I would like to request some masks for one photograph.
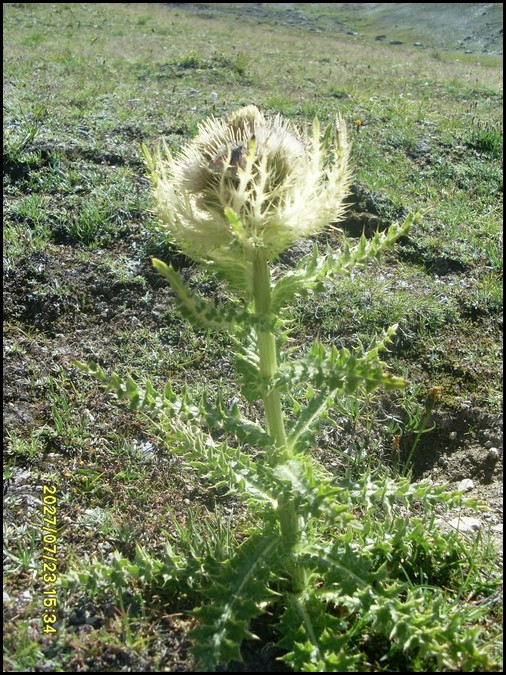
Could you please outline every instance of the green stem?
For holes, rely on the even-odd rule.
[[[272,313],[270,272],[266,258],[260,252],[254,261],[253,274],[255,312],[261,319],[260,324],[257,328],[257,340],[261,375],[264,382],[271,383],[277,371],[277,356],[275,332],[271,327],[275,318]],[[269,458],[272,464],[280,464],[289,460],[292,456],[287,440],[279,390],[269,384],[263,397],[267,431],[274,441],[275,453],[273,457]],[[280,501],[277,511],[282,534],[293,550],[300,540],[301,533],[298,515],[292,498],[288,498]],[[292,592],[297,593],[304,589],[306,582],[306,575],[303,567],[294,563],[288,571],[292,581]]]
[[[437,387],[430,390],[425,402],[425,408],[423,417],[419,428],[418,428],[414,442],[407,458],[404,464],[403,475],[410,474],[412,469],[410,466],[412,458],[422,435],[425,431],[430,418],[440,394]]]
[[[273,439],[275,444],[279,461],[286,461],[289,457],[279,390],[270,387],[263,397],[265,412],[267,431]],[[271,310],[271,288],[269,267],[265,258],[259,253],[254,263],[254,288],[255,310],[256,314],[262,317],[264,326],[269,326],[273,318]],[[257,330],[257,339],[259,354],[261,376],[264,382],[270,382],[277,372],[277,360],[275,335],[272,329],[265,330],[261,325]]]

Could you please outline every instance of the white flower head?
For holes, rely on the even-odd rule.
[[[340,117],[321,135],[318,120],[314,120],[311,133],[302,133],[279,115],[268,120],[255,106],[251,105],[235,111],[226,119],[210,118],[200,125],[196,137],[175,158],[165,145],[156,155],[146,154],[154,185],[154,192],[161,221],[167,227],[174,242],[188,255],[196,259],[213,261],[224,271],[241,268],[245,273],[259,254],[267,260],[275,258],[291,244],[305,237],[319,233],[330,223],[339,220],[344,211],[343,200],[347,194],[350,175],[348,169],[349,148],[344,123]]]

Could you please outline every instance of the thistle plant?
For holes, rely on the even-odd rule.
[[[461,621],[454,616],[448,625],[407,581],[410,564],[417,569],[428,540],[420,534],[433,524],[433,503],[438,500],[453,504],[458,499],[423,482],[413,485],[405,478],[376,480],[370,475],[338,481],[311,453],[321,421],[329,418],[341,398],[381,388],[391,390],[405,385],[380,359],[397,328],[389,326],[370,348],[328,348],[316,340],[306,353],[296,354],[286,347],[290,327],[285,310],[296,297],[317,294],[355,267],[376,258],[409,231],[419,214],[353,246],[321,253],[317,246],[283,276],[271,263],[293,243],[317,234],[343,217],[350,178],[349,146],[341,117],[323,131],[316,119],[304,133],[279,116],[268,120],[256,107],[248,105],[223,120],[211,118],[200,126],[197,136],[175,157],[165,145],[155,152],[143,148],[162,227],[181,251],[219,276],[226,284],[229,300],[217,302],[194,293],[174,268],[155,258],[152,264],[169,283],[181,313],[197,327],[228,334],[235,348],[236,367],[244,400],[263,413],[260,421],[247,418],[238,403],[227,406],[219,392],[193,401],[187,390],[175,393],[169,383],[162,392],[104,372],[98,365],[79,365],[100,379],[106,388],[152,418],[172,452],[177,453],[215,488],[238,496],[248,511],[249,526],[237,534],[235,546],[190,545],[184,554],[168,546],[165,558],[156,560],[140,548],[134,562],[116,556],[110,565],[95,565],[92,572],[78,574],[74,581],[94,586],[106,579],[120,585],[134,579],[176,594],[183,587],[197,593],[197,626],[192,630],[193,652],[202,670],[214,670],[218,664],[241,658],[241,643],[254,637],[251,621],[263,614],[273,617],[283,660],[295,671],[343,672],[367,666],[359,645],[370,635],[383,637],[386,650],[412,651],[443,666],[454,663],[475,646],[460,636]],[[414,501],[422,506],[422,518],[405,518]]]

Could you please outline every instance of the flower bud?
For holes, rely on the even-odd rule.
[[[154,192],[161,221],[167,227],[174,242],[190,257],[215,262],[225,273],[239,270],[247,276],[254,260],[260,255],[267,260],[273,259],[293,243],[305,237],[316,234],[343,215],[343,200],[347,193],[349,181],[348,160],[349,151],[344,124],[340,118],[321,135],[318,119],[313,122],[311,134],[302,133],[279,115],[269,120],[254,106],[250,105],[234,112],[226,119],[210,118],[200,125],[196,137],[174,158],[165,146],[153,156],[145,150],[154,185]]]

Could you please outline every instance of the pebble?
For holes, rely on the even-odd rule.
[[[460,532],[465,533],[477,531],[481,528],[482,524],[480,520],[476,518],[465,516],[453,518],[450,522],[449,520],[449,525]]]
[[[488,458],[492,460],[496,460],[499,458],[500,454],[499,449],[494,447],[492,447],[488,450],[490,451],[487,453]]]
[[[474,483],[472,479],[464,479],[459,482],[459,483],[457,487],[457,490],[467,492],[471,491],[474,487]]]
[[[102,552],[106,552],[111,550],[112,549],[112,545],[108,542],[101,542],[97,544],[97,548]]]
[[[484,443],[484,447],[487,449],[489,449],[493,447],[493,442],[489,440]]]

